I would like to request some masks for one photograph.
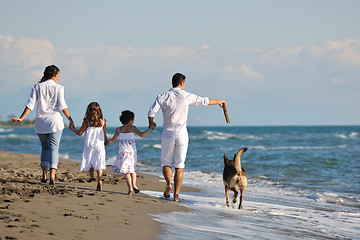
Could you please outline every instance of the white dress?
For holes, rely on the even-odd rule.
[[[84,141],[84,145],[82,157],[82,161],[80,165],[80,171],[87,171],[94,167],[94,170],[105,169],[106,167],[106,163],[105,159],[106,157],[105,144],[104,146],[105,139],[104,134],[103,127],[89,127],[85,130]]]
[[[119,133],[119,152],[117,157],[113,165],[111,170],[119,175],[123,175],[127,173],[136,173],[137,154],[135,138],[135,136],[133,132],[130,133]],[[119,128],[116,130],[119,131]]]

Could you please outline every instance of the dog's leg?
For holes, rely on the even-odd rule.
[[[231,189],[234,193],[233,203],[236,203],[237,201],[238,193],[239,193],[236,188],[232,189]]]
[[[230,207],[229,206],[229,187],[227,186],[225,186],[225,190],[226,200],[226,206]]]
[[[239,209],[242,209],[242,205],[243,197],[245,190],[245,188],[241,187],[240,189],[241,193],[240,198]]]

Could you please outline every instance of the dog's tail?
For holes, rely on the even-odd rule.
[[[235,156],[235,160],[234,158],[235,164],[235,168],[237,172],[237,173],[241,173],[243,171],[241,165],[241,155],[248,150],[246,149],[248,148],[243,148],[239,150]]]

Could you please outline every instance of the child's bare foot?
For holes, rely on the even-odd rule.
[[[96,191],[102,191],[102,181],[98,182],[97,186]]]
[[[128,193],[129,196],[131,196],[133,192],[132,190],[129,190]]]
[[[171,184],[170,186],[169,184],[166,188],[166,189],[163,194],[164,197],[166,198],[170,198],[170,192],[172,188]]]
[[[139,188],[136,186],[134,186],[133,189],[135,193],[136,194],[140,192]]]
[[[94,178],[90,178],[86,181],[89,183],[92,183],[90,182],[97,180]]]
[[[49,185],[54,186],[55,186],[55,180],[54,179],[50,179]]]

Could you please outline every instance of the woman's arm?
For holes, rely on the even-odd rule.
[[[75,129],[75,128],[74,124],[70,124],[69,127],[74,133],[80,136],[82,135],[88,126],[87,125],[87,121],[85,120],[84,119],[82,125],[79,130]]]
[[[105,142],[105,146],[109,146],[107,145],[114,143],[116,140],[119,134],[118,131],[118,129],[116,129],[114,134],[112,138],[109,140]]]
[[[27,107],[26,106],[23,112],[19,118],[16,117],[12,118],[12,122],[19,122],[23,121],[23,120],[31,111],[31,109]]]
[[[73,121],[71,117],[67,108],[66,108],[62,110],[63,114],[66,116],[70,123],[73,123]]]

